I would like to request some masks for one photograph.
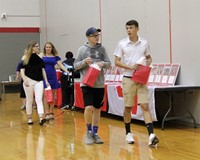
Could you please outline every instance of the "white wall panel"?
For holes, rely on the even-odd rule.
[[[172,3],[172,13],[173,43],[173,62],[176,63],[180,63],[181,65],[180,75],[179,79],[181,84],[200,84],[200,69],[199,65],[200,53],[199,41],[200,33],[200,18],[199,20],[200,11],[199,7],[200,5],[200,1],[198,0],[184,0],[180,2],[179,0],[173,0]]]
[[[66,0],[59,0],[59,4],[57,1],[51,0],[46,0],[46,3],[43,2],[41,5],[43,6],[42,10],[46,9],[46,13],[44,10],[42,15],[41,16],[44,21],[45,19],[44,17],[46,17],[46,24],[43,20],[41,28],[42,33],[43,32],[47,32],[45,33],[47,34],[41,33],[45,35],[45,37],[41,37],[42,41],[42,45],[43,44],[47,41],[52,41],[55,45],[59,52],[61,57],[64,58],[66,51],[71,50],[75,55],[77,51],[77,50],[82,44],[86,42],[85,32],[90,26],[94,26],[99,27],[99,4],[97,0],[76,0],[75,4],[73,0],[68,0],[66,3]]]
[[[121,0],[102,0],[102,10],[103,38],[103,42],[108,49],[110,56],[113,61],[113,53],[116,46],[119,40],[127,36],[125,28],[125,24],[128,20],[135,19],[139,22],[140,28],[139,35],[145,38],[149,41],[152,53],[152,56],[155,63],[161,62],[169,63],[169,35],[168,30],[169,32],[168,19],[168,9],[167,0],[162,1],[158,0],[150,1],[152,0],[125,0],[127,1]]]
[[[0,0],[0,16],[4,13],[6,13],[7,17],[6,19],[0,19],[0,27],[40,27],[40,12],[39,1],[41,0]]]

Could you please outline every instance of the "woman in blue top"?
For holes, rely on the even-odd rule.
[[[68,72],[66,68],[63,65],[61,61],[61,59],[58,55],[58,53],[54,45],[50,42],[46,42],[46,44],[44,46],[44,51],[41,55],[45,65],[45,69],[48,81],[50,85],[53,92],[53,96],[54,98],[53,103],[48,105],[47,103],[45,104],[45,108],[46,118],[47,120],[54,119],[53,108],[54,110],[55,100],[55,90],[59,88],[60,88],[60,83],[58,81],[56,74],[55,65],[58,65],[63,71]],[[44,88],[46,88],[47,87],[45,83],[44,84]],[[44,101],[46,102],[46,100]]]

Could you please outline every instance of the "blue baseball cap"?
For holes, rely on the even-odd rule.
[[[90,27],[86,32],[86,36],[88,36],[96,32],[101,32],[101,30],[99,29],[93,28],[95,27]]]

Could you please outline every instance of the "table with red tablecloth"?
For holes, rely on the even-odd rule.
[[[122,83],[105,83],[105,93],[104,102],[102,107],[101,110],[109,113],[115,115],[123,116],[123,112],[124,106],[121,84]],[[75,82],[74,87],[75,95],[75,99],[74,106],[76,106],[78,108],[84,108],[83,96],[82,91],[80,86],[80,82]],[[132,113],[131,117],[135,119],[142,120],[143,120],[143,116],[142,112],[140,108],[137,104],[137,97],[134,97],[136,106],[135,104],[132,109]],[[150,110],[152,117],[153,121],[157,121],[156,113],[155,108],[154,90],[150,88],[150,90],[149,94],[151,98],[150,105]]]
[[[75,82],[74,85],[74,90],[75,94],[74,101],[75,99],[74,104],[74,106],[80,108],[84,108],[83,96],[82,91],[80,86],[80,82]],[[105,84],[105,90],[104,88],[105,95],[104,93],[104,98],[103,107],[102,105],[101,110],[107,112],[107,101],[108,103],[107,97],[108,99],[107,94],[107,84]]]

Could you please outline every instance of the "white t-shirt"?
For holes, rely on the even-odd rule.
[[[133,66],[140,58],[146,56],[150,55],[150,48],[147,40],[146,40],[142,38],[138,37],[138,41],[135,43],[131,41],[130,41],[129,37],[126,38],[120,41],[119,42],[115,50],[114,55],[121,58],[121,59],[124,64]],[[132,77],[134,70],[125,69],[123,75],[126,76]]]

